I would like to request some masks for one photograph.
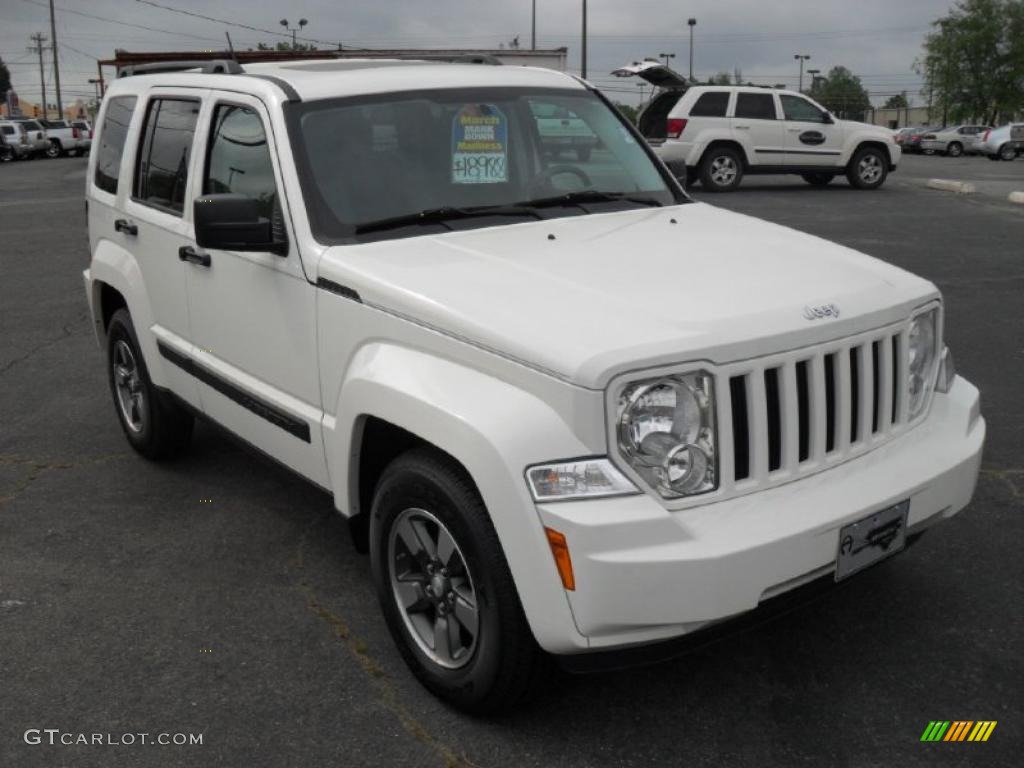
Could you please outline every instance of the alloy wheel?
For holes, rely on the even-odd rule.
[[[735,161],[731,157],[723,155],[714,158],[711,163],[711,169],[710,176],[715,183],[721,186],[728,186],[735,179],[737,172],[737,167]]]
[[[861,180],[867,184],[872,184],[879,180],[882,173],[882,167],[881,162],[877,155],[873,154],[867,154],[858,162],[858,174]]]
[[[122,417],[127,427],[134,433],[141,433],[144,427],[145,407],[145,395],[138,365],[130,346],[125,340],[121,339],[115,343],[112,365],[118,404]]]

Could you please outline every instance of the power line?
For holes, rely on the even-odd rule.
[[[120,21],[115,19],[65,8],[57,8],[62,13],[68,13],[110,23],[112,23],[167,35],[174,35],[188,38],[211,41],[224,42],[219,38],[215,38],[178,32],[170,30],[156,28],[143,25]],[[46,3],[40,2],[37,0],[21,0],[24,2],[42,7],[49,7]],[[109,39],[109,35],[105,35],[105,39]]]

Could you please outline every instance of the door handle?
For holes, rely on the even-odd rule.
[[[734,126],[736,129],[745,130],[749,130],[750,126],[748,125],[736,125]]]
[[[210,267],[211,263],[211,258],[209,254],[195,250],[192,246],[183,246],[179,248],[178,254],[181,261],[187,261],[205,267]]]
[[[804,129],[797,127],[791,127],[787,129],[789,132],[798,133],[804,130]]]
[[[124,219],[119,219],[114,222],[114,227],[115,231],[124,233],[125,234],[137,237],[138,231],[137,225]]]

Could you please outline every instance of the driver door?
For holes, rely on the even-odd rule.
[[[791,94],[780,94],[779,99],[783,113],[784,129],[784,164],[788,166],[835,166],[842,151],[843,133],[841,126],[826,112],[806,98]]]

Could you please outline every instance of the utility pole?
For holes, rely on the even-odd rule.
[[[46,102],[45,77],[43,58],[43,52],[50,47],[43,44],[48,40],[45,36],[38,32],[29,38],[35,43],[35,46],[29,46],[28,51],[38,54],[40,73],[42,112],[42,119],[46,119],[47,115]]]
[[[795,54],[793,59],[799,60],[799,83],[798,92],[802,93],[802,85],[804,66],[804,62],[812,57],[810,55],[802,54]]]
[[[536,0],[532,0],[531,32],[531,50],[536,50]]]
[[[583,0],[582,5],[582,41],[581,64],[581,75],[584,80],[587,76],[587,0]]]
[[[688,19],[689,33],[689,80],[693,83],[693,69],[694,51],[693,47],[694,29],[697,23],[697,19],[692,17]]]
[[[64,118],[61,94],[58,55],[58,46],[56,29],[55,24],[54,5],[53,0],[50,0],[49,4],[50,16],[51,34],[55,83],[56,96],[58,113],[57,119],[60,120]]]

